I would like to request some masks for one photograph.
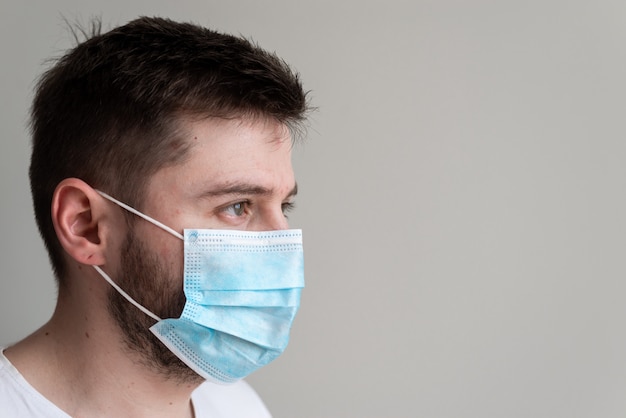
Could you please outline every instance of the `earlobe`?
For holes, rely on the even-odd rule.
[[[102,219],[98,193],[82,180],[74,178],[68,178],[59,183],[53,195],[51,211],[53,224],[59,241],[68,254],[79,263],[90,265],[101,265],[105,263],[101,223]]]

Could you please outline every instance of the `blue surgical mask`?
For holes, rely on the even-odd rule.
[[[291,326],[299,306],[301,290],[304,286],[302,236],[300,230],[287,230],[256,232],[250,231],[199,229],[185,229],[183,235],[104,193],[98,192],[107,199],[156,225],[184,241],[184,290],[186,301],[181,317],[161,319],[134,300],[125,292],[99,266],[93,266],[122,296],[158,322],[149,330],[189,367],[204,378],[219,383],[234,383],[278,357],[287,346]]]

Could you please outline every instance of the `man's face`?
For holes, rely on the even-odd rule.
[[[272,230],[289,228],[284,214],[293,204],[296,187],[291,161],[291,140],[285,127],[275,122],[207,119],[188,124],[188,140],[191,145],[186,160],[181,164],[160,169],[147,184],[146,197],[141,209],[144,213],[181,233],[186,228],[256,230]],[[179,317],[185,304],[183,289],[183,242],[157,227],[141,219],[137,219],[125,238],[121,251],[120,267],[115,276],[120,286],[141,304],[162,318]],[[194,381],[200,378],[179,361],[148,329],[155,322],[111,289],[109,301],[110,311],[123,332],[128,347],[140,354],[143,363],[165,375],[184,381]]]

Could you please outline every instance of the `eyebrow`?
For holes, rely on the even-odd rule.
[[[230,183],[218,185],[211,190],[203,192],[200,197],[202,198],[209,197],[218,197],[226,195],[247,195],[266,196],[274,194],[273,189],[271,189],[257,185],[245,183]],[[292,189],[287,195],[286,198],[290,198],[296,195],[298,191],[297,182]]]

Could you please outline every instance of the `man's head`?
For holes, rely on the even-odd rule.
[[[141,210],[147,184],[155,173],[165,168],[179,164],[189,158],[188,121],[214,118],[228,120],[240,119],[264,121],[286,126],[296,133],[307,112],[306,96],[296,75],[291,72],[284,62],[247,41],[193,25],[155,18],[141,18],[103,34],[97,33],[62,57],[40,80],[32,109],[33,148],[30,170],[30,178],[36,218],[57,277],[62,286],[66,271],[65,260],[51,220],[50,206],[56,186],[65,178],[79,178],[94,188],[98,188]]]

